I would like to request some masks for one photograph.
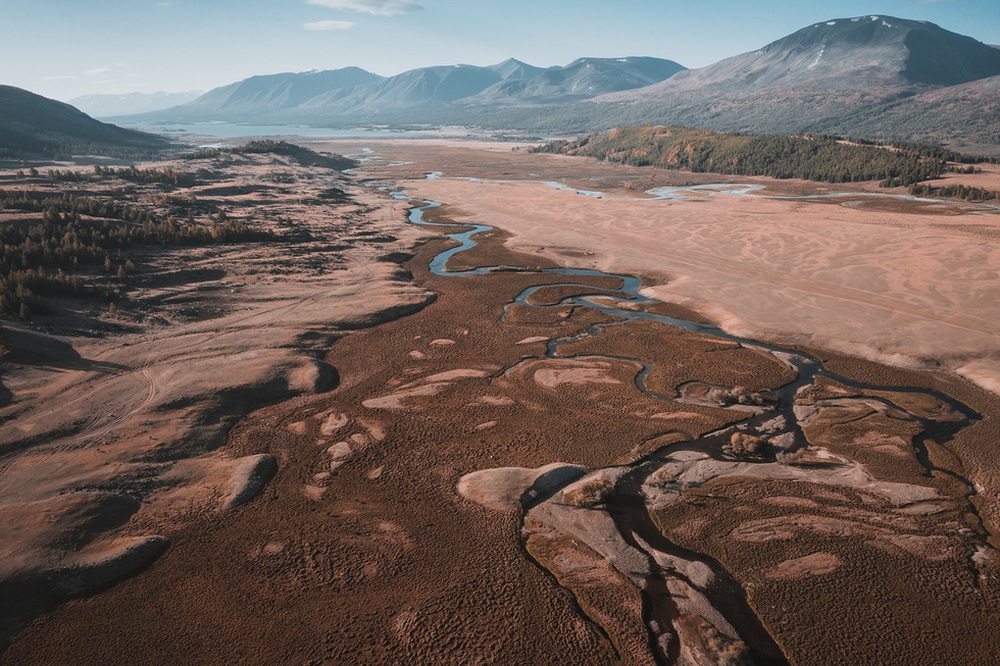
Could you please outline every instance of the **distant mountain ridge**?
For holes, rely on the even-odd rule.
[[[98,121],[70,105],[43,97],[19,88],[0,85],[0,157],[9,159],[38,158],[50,158],[75,154],[93,154],[129,157],[151,155],[170,145],[167,140],[158,136],[126,129]]]
[[[491,106],[501,99],[508,104],[566,103],[592,98],[605,93],[649,85],[683,70],[682,66],[672,61],[647,57],[581,58],[564,67],[541,68],[513,59],[487,67],[462,64],[418,68],[389,77],[382,77],[358,68],[347,68],[338,70],[257,76],[212,90],[190,103],[137,118],[143,120],[194,122],[219,120],[269,122],[322,122],[323,117],[357,122],[388,116],[395,120],[415,111],[420,114],[458,103],[464,107]]]
[[[532,77],[504,81],[487,88],[465,101],[469,104],[484,104],[501,102],[509,104],[526,103],[557,103],[592,98],[602,94],[643,87],[666,79],[686,69],[674,61],[646,57],[610,58],[580,58],[564,67],[542,71]]]
[[[406,125],[464,125],[490,129],[552,135],[589,133],[621,125],[684,125],[719,131],[778,133],[818,132],[888,140],[899,139],[949,143],[952,147],[994,145],[1000,154],[1000,88],[987,82],[1000,75],[1000,49],[929,23],[879,14],[820,21],[754,50],[692,71],[663,58],[580,58],[562,67],[540,68],[512,59],[488,67],[454,65],[420,68],[385,78],[350,67],[358,81],[344,78],[344,70],[253,77],[209,92],[190,104],[130,119],[136,121],[220,121],[295,124],[337,127],[371,124]]]
[[[383,77],[357,67],[347,67],[342,69],[256,76],[207,92],[185,106],[192,109],[218,110],[242,114],[256,114],[295,107],[319,95],[335,90],[354,87],[381,81]]]

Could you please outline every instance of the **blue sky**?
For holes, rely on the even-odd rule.
[[[611,57],[646,55],[672,59],[688,67],[698,67],[756,48],[820,20],[877,14],[930,21],[990,44],[1000,44],[1000,13],[997,0],[829,0],[824,2],[776,0],[495,0],[484,2],[476,0],[0,0],[0,82],[66,101],[82,94],[205,90],[256,74],[358,66],[386,76],[425,65],[460,63],[487,65],[512,57],[541,66],[566,63],[580,56]]]

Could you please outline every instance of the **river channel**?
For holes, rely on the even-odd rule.
[[[927,476],[943,473],[963,483],[967,500],[977,492],[973,483],[953,471],[935,466],[928,455],[924,441],[947,442],[961,429],[981,418],[972,409],[947,395],[930,389],[881,386],[856,381],[827,369],[820,359],[808,353],[734,336],[716,326],[640,310],[642,305],[654,302],[640,293],[641,281],[636,277],[583,269],[565,268],[530,269],[516,266],[481,266],[466,270],[448,270],[451,257],[476,247],[476,235],[492,230],[490,226],[427,222],[423,213],[442,204],[431,201],[416,201],[397,191],[394,197],[414,204],[408,215],[411,224],[457,229],[446,235],[458,244],[437,254],[430,262],[430,272],[441,277],[470,278],[498,271],[562,275],[567,281],[556,285],[543,283],[523,290],[512,303],[528,307],[557,308],[568,306],[591,308],[615,319],[613,323],[596,325],[580,335],[549,340],[545,353],[549,359],[581,358],[631,361],[641,367],[633,380],[638,391],[663,401],[691,402],[680,386],[676,395],[667,395],[651,390],[645,382],[653,364],[646,359],[616,356],[563,357],[559,349],[565,343],[601,335],[608,328],[636,322],[656,322],[733,343],[762,352],[793,369],[797,379],[775,390],[759,392],[755,406],[724,404],[713,406],[746,411],[740,430],[750,435],[765,435],[771,439],[784,436],[783,454],[794,453],[808,445],[794,408],[797,395],[823,377],[865,393],[866,400],[920,424],[923,433],[913,440],[914,451]],[[726,448],[733,427],[694,440],[664,447],[619,470],[614,489],[604,505],[625,542],[647,559],[651,574],[642,586],[643,619],[649,633],[650,649],[658,663],[675,664],[680,653],[679,639],[666,628],[678,617],[678,608],[666,582],[681,575],[674,569],[657,564],[656,551],[706,566],[715,574],[712,584],[700,590],[735,629],[747,646],[754,663],[787,663],[783,653],[752,610],[739,583],[715,560],[672,543],[657,527],[650,513],[643,487],[668,455],[683,451],[696,452],[716,460],[733,460],[733,452]],[[596,289],[590,294],[574,295],[552,305],[534,305],[529,297],[539,289],[564,286],[589,287],[572,279],[583,277],[613,278],[622,283],[618,290]],[[962,418],[939,420],[910,412],[887,397],[874,396],[870,393],[921,394],[937,400]],[[716,193],[745,194],[751,191],[741,186],[701,186]],[[740,460],[760,464],[774,463],[778,453],[771,451]],[[655,198],[680,197],[679,188],[648,193]],[[553,496],[557,490],[535,500],[535,504]],[[967,511],[975,516],[975,506],[969,500]],[[582,195],[595,196],[601,193],[582,191]],[[979,534],[986,534],[979,520]]]

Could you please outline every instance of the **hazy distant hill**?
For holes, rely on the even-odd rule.
[[[71,105],[93,117],[105,118],[157,111],[193,101],[201,95],[201,91],[173,93],[160,92],[152,93],[132,93],[113,95],[88,95],[75,98],[69,101]]]
[[[0,157],[14,158],[67,156],[71,154],[94,154],[118,156],[136,156],[152,154],[168,145],[167,140],[157,136],[125,129],[95,120],[72,106],[14,87],[0,85]]]

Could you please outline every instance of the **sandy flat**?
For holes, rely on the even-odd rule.
[[[549,253],[565,264],[652,276],[656,283],[645,294],[699,310],[733,333],[770,341],[804,343],[902,366],[941,365],[962,374],[990,390],[1000,391],[1000,361],[994,352],[1000,345],[1000,298],[1000,242],[995,233],[1000,215],[936,214],[932,205],[911,212],[872,205],[872,198],[806,201],[715,195],[676,201],[650,201],[620,193],[597,199],[531,182],[470,182],[461,179],[442,178],[407,182],[408,191],[415,196],[445,202],[461,211],[463,221],[496,226],[514,235],[508,244],[516,249]],[[940,210],[954,213],[955,207],[945,204]]]

